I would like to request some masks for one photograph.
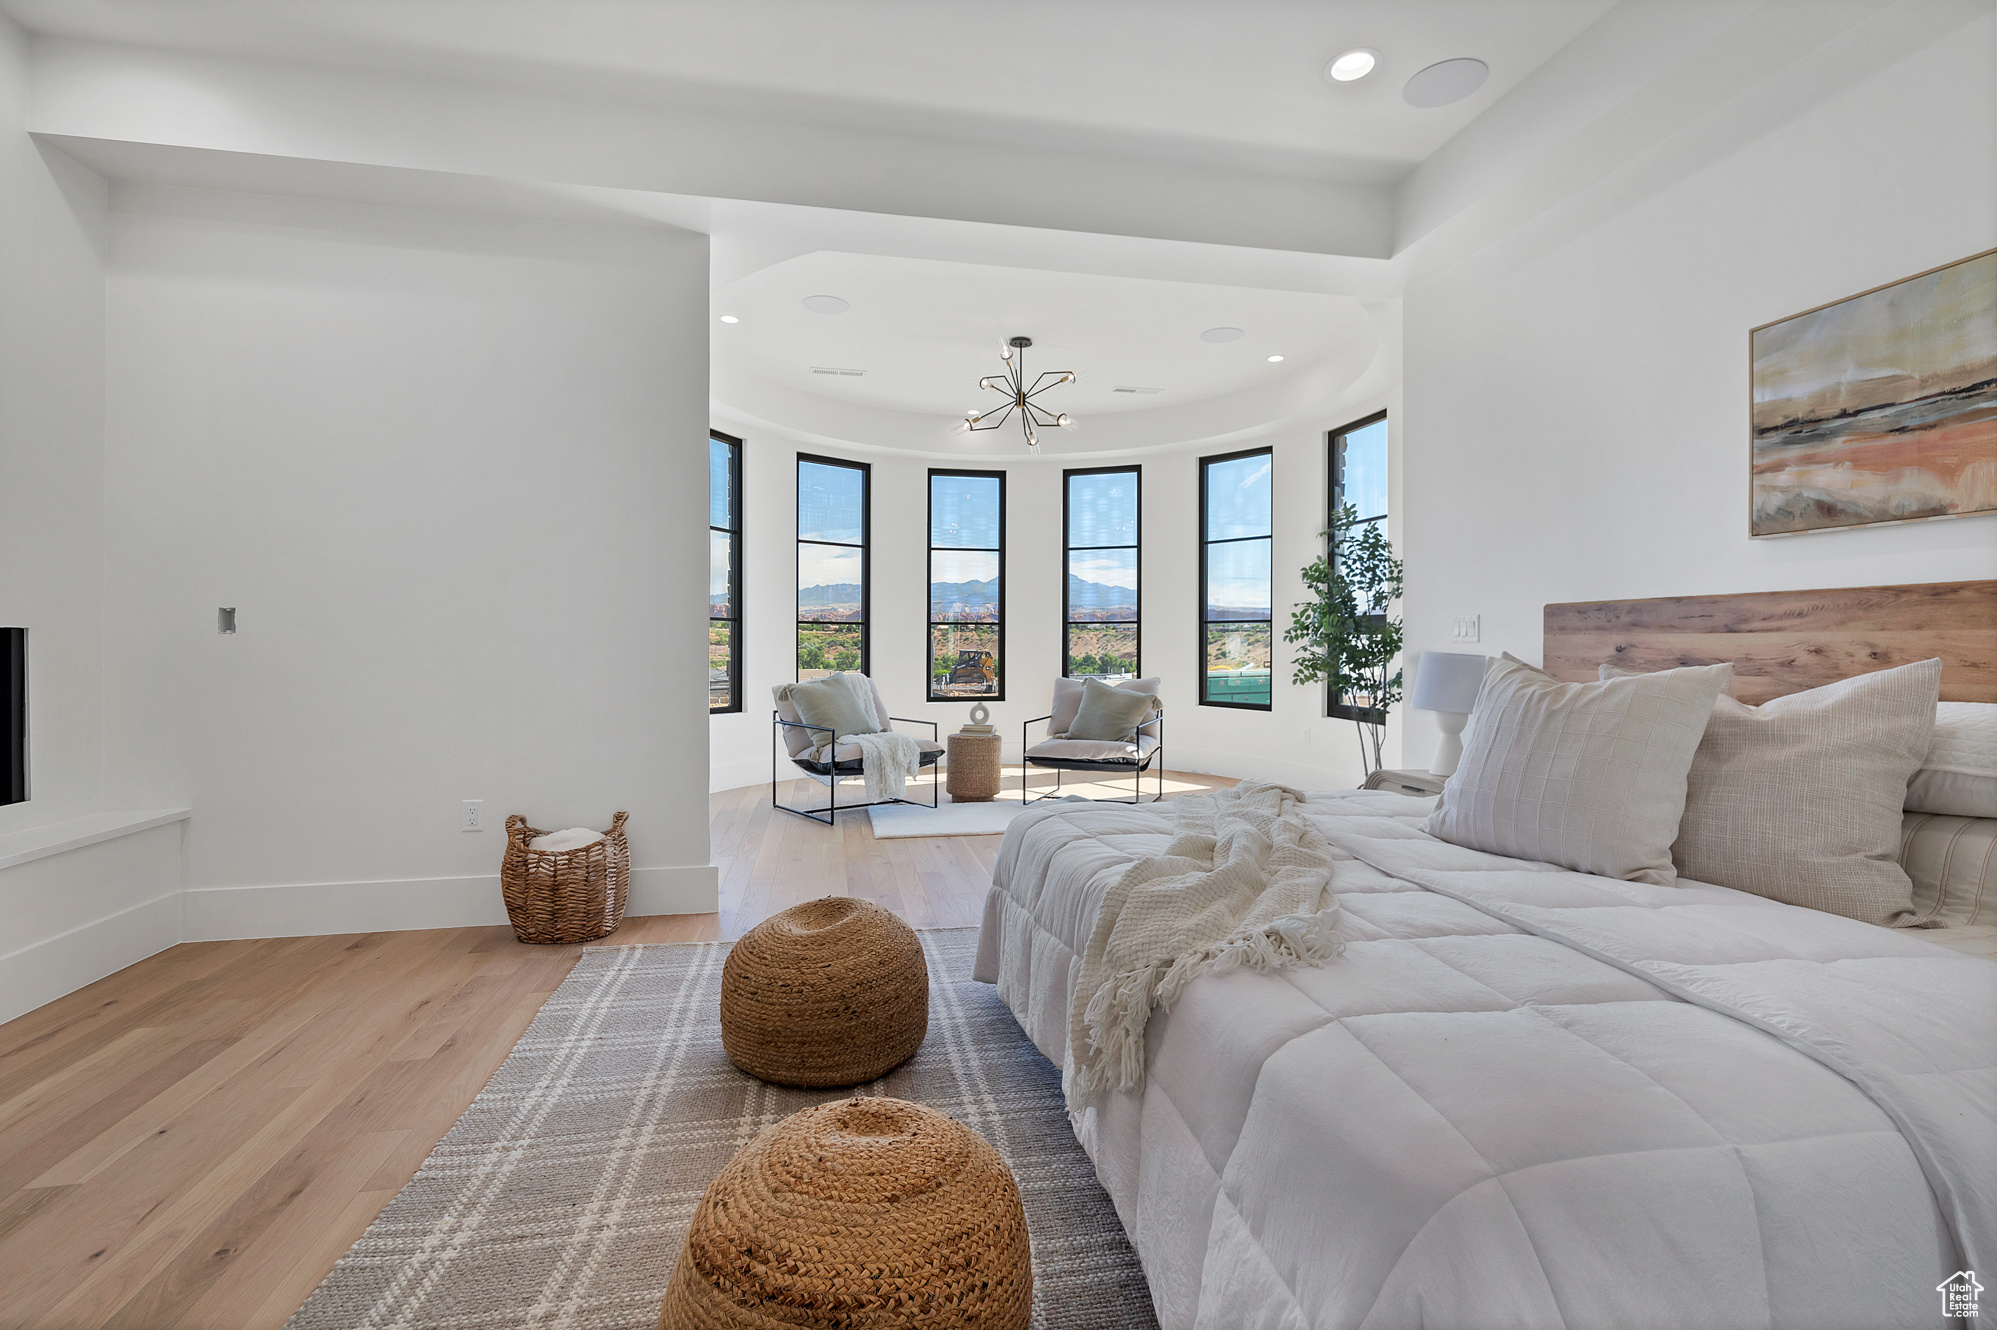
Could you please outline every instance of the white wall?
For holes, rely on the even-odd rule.
[[[1481,613],[1484,651],[1540,659],[1541,607],[1549,602],[1997,577],[1997,516],[1766,539],[1748,539],[1748,329],[1987,248],[1997,241],[1997,92],[1988,17],[1771,128],[1736,140],[1727,155],[1656,193],[1641,188],[1646,161],[1410,291],[1405,308],[1404,502],[1410,647],[1449,650],[1452,615]],[[1427,716],[1413,712],[1408,758],[1425,762],[1436,739]]]
[[[0,16],[0,625],[28,627],[30,639],[31,801],[0,808],[0,835],[95,810],[101,786],[100,703],[102,592],[103,229],[105,184],[59,152],[38,147],[24,132],[26,65],[24,33]]]
[[[26,40],[18,27],[0,15],[0,625],[29,628],[30,800],[0,808],[0,845],[10,848],[102,808],[104,282],[105,184],[62,153],[38,145],[25,133]],[[171,945],[180,939],[180,827],[171,825],[60,854],[0,866],[0,1020],[5,1020]]]
[[[507,812],[523,812],[538,826],[604,825],[617,808],[631,811],[635,914],[715,909],[706,827],[703,616],[707,249],[702,235],[120,185],[108,282],[107,537],[107,797],[126,806],[189,805],[187,934],[192,938],[407,928],[504,920],[495,882]],[[459,831],[460,799],[486,800],[487,831]],[[238,608],[239,634],[217,635],[216,608]]]

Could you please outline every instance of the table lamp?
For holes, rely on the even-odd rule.
[[[1422,652],[1409,704],[1411,708],[1433,712],[1443,736],[1429,773],[1439,776],[1453,775],[1462,756],[1462,733],[1473,709],[1489,658],[1483,655],[1451,653]]]

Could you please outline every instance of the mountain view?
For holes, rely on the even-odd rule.
[[[997,579],[956,583],[932,582],[930,588],[931,620],[997,620]]]
[[[1268,622],[1271,618],[1270,607],[1265,604],[1257,606],[1221,605],[1209,602],[1206,617],[1209,622]]]
[[[1134,618],[1137,607],[1137,597],[1134,589],[1088,581],[1070,572],[1068,576],[1068,616],[1071,621],[1122,620]]]
[[[862,587],[856,583],[834,583],[800,588],[798,595],[799,617],[823,621],[858,620],[861,616]]]

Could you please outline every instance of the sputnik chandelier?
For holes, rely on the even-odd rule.
[[[979,387],[1003,393],[1008,399],[1002,408],[966,413],[962,428],[968,431],[998,429],[1017,411],[1028,449],[1038,449],[1037,429],[1047,427],[1074,428],[1074,421],[1065,413],[1051,413],[1033,400],[1041,393],[1059,385],[1075,382],[1073,371],[1043,371],[1035,378],[1031,387],[1026,386],[1023,360],[1025,349],[1033,345],[1030,337],[1014,336],[1002,347],[1001,355],[1006,367],[1004,374],[983,377]]]

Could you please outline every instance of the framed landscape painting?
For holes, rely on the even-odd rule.
[[[1751,330],[1751,535],[1758,537],[1886,523],[1997,512],[1997,249]]]

